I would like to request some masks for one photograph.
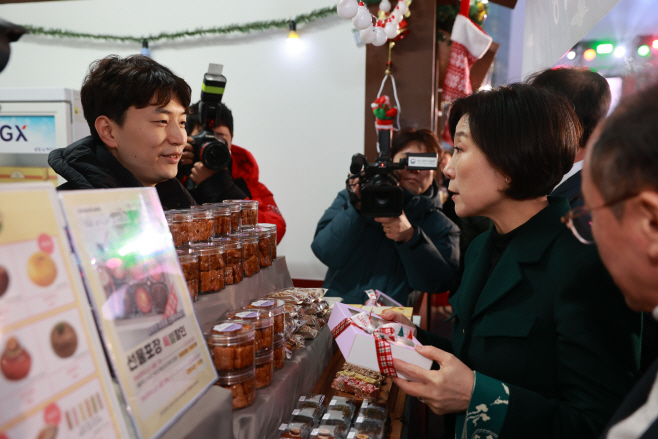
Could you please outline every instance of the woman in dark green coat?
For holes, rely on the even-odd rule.
[[[420,398],[436,413],[455,415],[455,438],[596,438],[637,375],[641,316],[630,311],[599,259],[596,248],[579,243],[559,219],[570,209],[567,199],[546,197],[572,164],[580,130],[572,108],[564,98],[528,85],[515,84],[492,91],[480,92],[453,103],[448,122],[455,142],[455,155],[444,171],[449,178],[457,215],[490,217],[496,227],[475,239],[467,251],[462,285],[451,300],[454,327],[451,342],[423,331],[417,337],[425,346],[418,352],[438,362],[440,370],[425,371],[396,359],[394,367],[417,382],[394,379],[409,394]],[[390,320],[404,320],[398,314],[388,313]]]

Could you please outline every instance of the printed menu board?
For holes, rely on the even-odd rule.
[[[0,396],[0,439],[35,438],[127,438],[126,425],[113,384],[84,289],[68,243],[63,219],[54,187],[46,183],[0,185]]]
[[[59,192],[73,245],[78,258],[101,334],[138,435],[142,438],[152,438],[162,433],[218,379],[193,310],[192,304],[156,190],[152,188],[132,188]]]

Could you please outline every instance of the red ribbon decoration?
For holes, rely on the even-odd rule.
[[[374,331],[373,334],[375,341],[377,358],[380,371],[383,375],[386,375],[396,377],[398,376],[393,365],[393,358],[390,346],[390,341],[395,341],[395,334],[393,328],[380,328]],[[353,325],[360,329],[362,329],[349,318],[345,318],[331,330],[333,337],[337,338],[344,330]]]

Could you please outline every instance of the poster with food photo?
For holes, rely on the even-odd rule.
[[[130,188],[63,192],[59,194],[68,224],[72,243],[80,263],[94,313],[111,362],[138,434],[142,438],[157,437],[178,419],[216,380],[217,376],[193,310],[192,304],[156,190],[152,188]]]
[[[126,425],[113,384],[84,288],[67,241],[63,217],[54,188],[48,183],[0,185],[0,396],[0,439],[30,438],[124,438],[127,433]],[[80,403],[85,409],[86,401],[92,401],[97,408],[80,415]],[[74,412],[78,415],[78,422],[67,422],[66,412],[71,420]]]

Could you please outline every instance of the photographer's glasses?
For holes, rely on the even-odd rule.
[[[592,217],[591,212],[604,208],[613,206],[620,203],[628,200],[638,195],[638,193],[631,193],[617,199],[614,199],[602,205],[591,208],[588,208],[583,206],[572,209],[565,214],[560,220],[567,225],[577,239],[581,242],[588,245],[594,244],[594,241],[592,231]]]

